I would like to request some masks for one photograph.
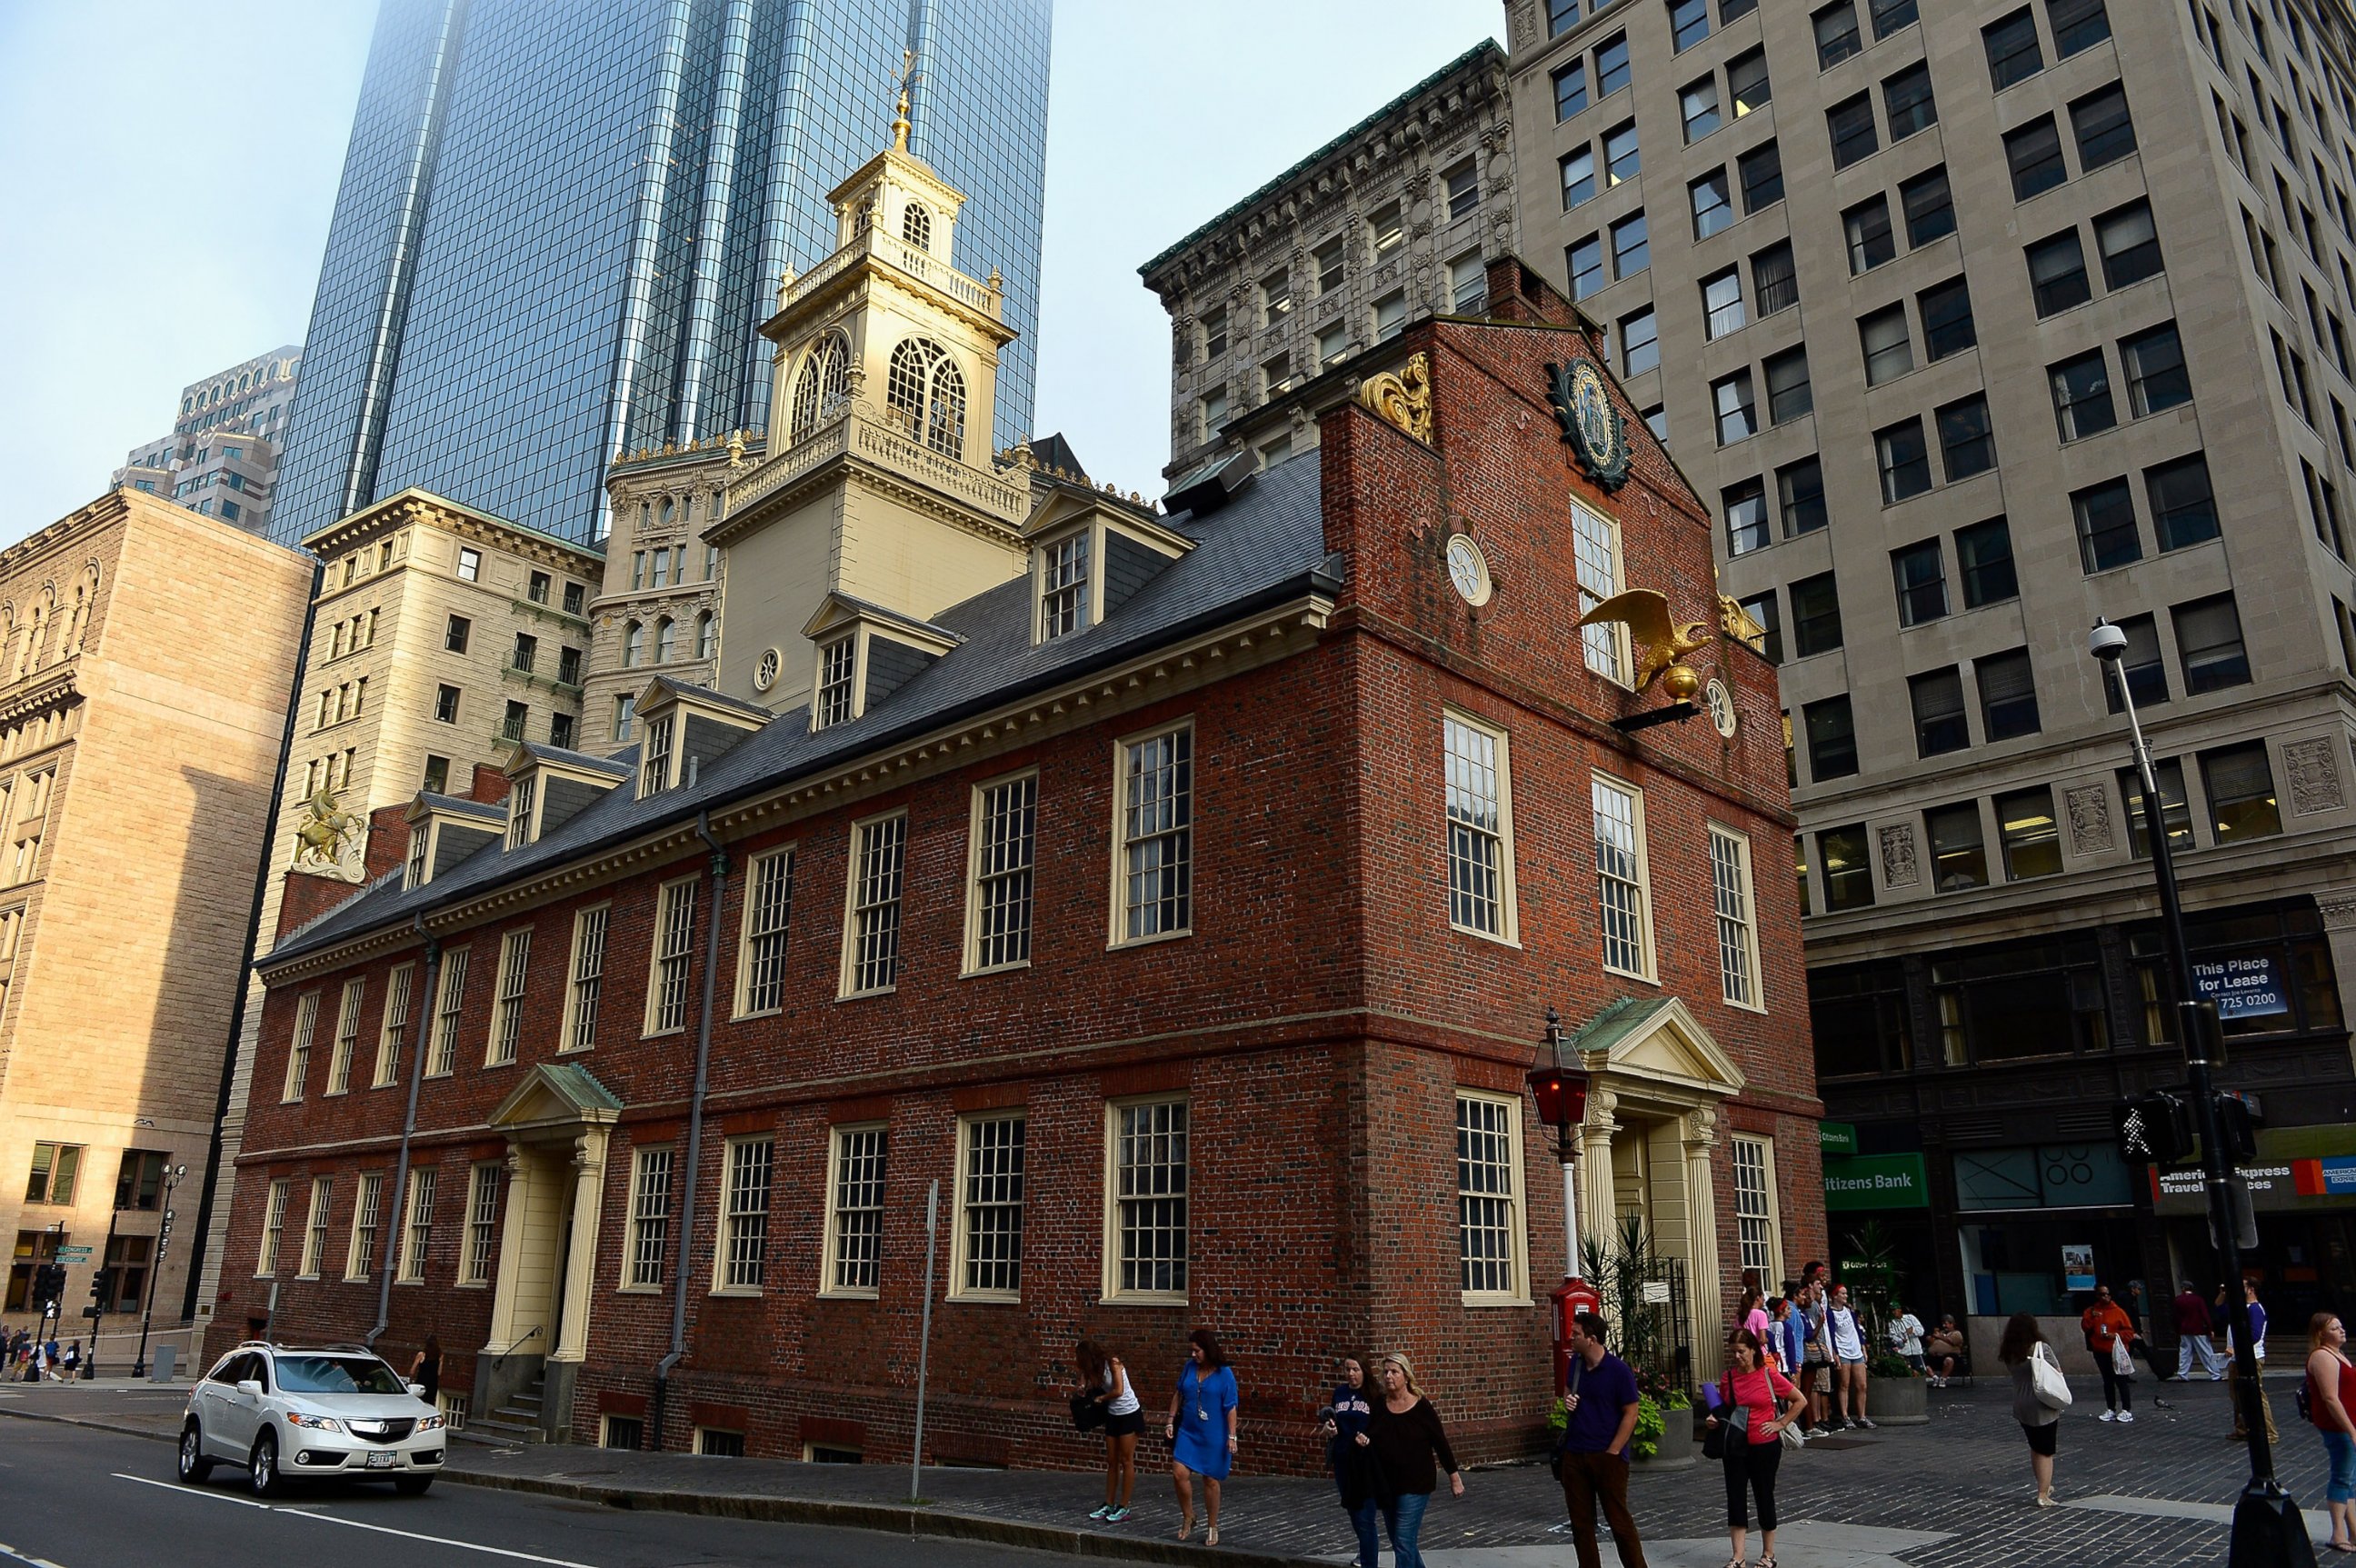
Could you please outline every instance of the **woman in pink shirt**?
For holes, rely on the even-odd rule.
[[[1764,1293],[1755,1288],[1745,1288],[1736,1316],[1737,1325],[1756,1336],[1763,1345],[1767,1339],[1772,1318],[1766,1309]]]
[[[1774,1485],[1782,1451],[1780,1432],[1795,1419],[1802,1402],[1798,1390],[1767,1361],[1761,1337],[1747,1327],[1735,1330],[1729,1346],[1729,1368],[1719,1382],[1722,1412],[1708,1418],[1711,1428],[1741,1421],[1741,1428],[1725,1433],[1724,1457],[1730,1535],[1733,1552],[1728,1568],[1745,1568],[1749,1526],[1745,1485],[1756,1498],[1764,1551],[1758,1568],[1775,1568],[1774,1538],[1776,1524]]]

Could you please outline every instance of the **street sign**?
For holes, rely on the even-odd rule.
[[[86,1262],[91,1259],[93,1250],[91,1246],[64,1246],[57,1249],[54,1254],[55,1262],[70,1264]]]

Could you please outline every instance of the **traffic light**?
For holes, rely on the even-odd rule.
[[[2221,1137],[2221,1143],[2226,1163],[2233,1166],[2254,1163],[2257,1156],[2254,1119],[2248,1101],[2238,1093],[2222,1092],[2215,1098]]]
[[[2197,1144],[2190,1103],[2175,1093],[2155,1092],[2121,1101],[2115,1107],[2115,1127],[2118,1151],[2123,1161],[2132,1165],[2175,1165],[2189,1158]]]
[[[106,1296],[109,1273],[104,1268],[93,1272],[90,1285],[89,1294],[93,1303],[102,1303]]]
[[[48,1262],[37,1265],[34,1273],[33,1293],[37,1302],[42,1305],[43,1308],[61,1296],[65,1287],[65,1270],[63,1264]]]

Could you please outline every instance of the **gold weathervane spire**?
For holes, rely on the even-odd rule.
[[[895,117],[893,125],[895,150],[904,152],[907,150],[911,126],[909,118],[910,100],[908,87],[914,73],[916,56],[915,50],[904,50],[903,70],[899,77]]]

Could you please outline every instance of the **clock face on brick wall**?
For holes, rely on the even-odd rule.
[[[1631,451],[1622,418],[1614,406],[1602,376],[1591,361],[1580,360],[1568,365],[1550,365],[1549,397],[1564,435],[1580,464],[1605,491],[1615,491],[1627,478]]]
[[[1451,539],[1447,547],[1447,563],[1451,581],[1462,598],[1470,605],[1476,607],[1485,605],[1494,595],[1494,586],[1484,557],[1478,545],[1469,535],[1458,534]]]

